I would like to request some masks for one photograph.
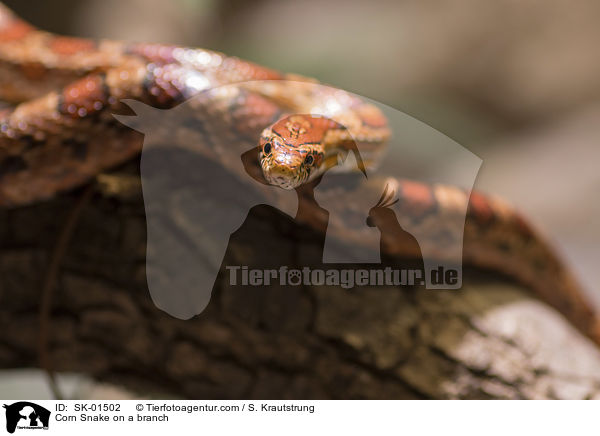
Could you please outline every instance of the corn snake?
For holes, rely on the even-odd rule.
[[[128,160],[140,153],[140,145],[128,130],[118,127],[110,113],[122,110],[121,99],[136,99],[161,108],[172,107],[208,87],[251,80],[307,79],[285,74],[212,51],[154,44],[128,44],[110,41],[96,42],[75,38],[57,36],[37,30],[2,7],[0,11],[0,98],[17,106],[2,111],[0,125],[0,207],[17,207],[50,198],[61,192],[83,184],[99,173]],[[575,280],[544,241],[522,218],[503,203],[473,192],[469,199],[469,213],[465,232],[464,261],[507,274],[528,285],[544,300],[559,309],[577,328],[600,344],[600,331],[596,316]],[[287,189],[296,187],[316,177],[328,168],[333,158],[329,151],[348,142],[346,127],[341,129],[335,121],[304,115],[288,115],[288,111],[281,110],[282,101],[296,110],[295,114],[305,114],[310,107],[289,97],[298,91],[276,89],[270,94],[291,93],[275,101],[248,94],[240,105],[254,108],[263,124],[259,142],[261,164],[266,180]],[[452,208],[445,195],[451,188],[425,186],[415,182],[399,182],[397,192],[406,214],[440,216],[439,211]],[[378,144],[384,142],[388,134],[382,115],[366,104],[348,97],[343,122],[354,126],[351,136]],[[389,251],[404,255],[402,246],[392,246]],[[288,147],[295,140],[301,140],[302,147]],[[311,142],[319,147],[303,147]]]

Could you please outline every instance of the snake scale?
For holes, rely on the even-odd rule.
[[[21,20],[0,3],[0,99],[13,105],[0,111],[0,208],[20,207],[51,198],[59,193],[84,184],[100,173],[134,157],[141,152],[141,144],[130,130],[119,125],[111,114],[123,110],[121,99],[136,99],[160,108],[174,107],[203,89],[250,80],[312,80],[282,73],[213,51],[165,45],[98,41],[59,36],[41,31]],[[469,202],[464,238],[463,262],[509,275],[532,289],[538,297],[559,310],[576,328],[600,345],[600,330],[597,316],[577,282],[543,238],[517,213],[501,201],[476,192],[469,193],[446,186],[432,186],[410,181],[399,181],[396,190],[402,212],[414,222],[444,220],[458,201]],[[306,115],[311,96],[296,101],[294,87],[281,84],[273,88],[270,98],[250,93],[241,94],[227,108],[238,111],[222,115],[235,118],[240,111],[263,131],[258,140],[260,164],[267,181],[288,190],[314,178],[336,163],[334,150],[349,149],[349,130],[353,138],[378,146],[388,135],[385,118],[377,109],[342,92],[329,96],[343,109],[340,113],[345,129],[335,120]],[[402,244],[396,244],[388,251],[400,255],[407,255]]]

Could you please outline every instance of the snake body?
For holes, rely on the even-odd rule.
[[[315,82],[299,76],[288,75],[213,51],[165,45],[95,41],[54,35],[37,29],[21,20],[0,4],[0,99],[13,104],[0,112],[0,207],[18,207],[53,197],[58,193],[83,184],[102,172],[128,160],[140,153],[141,143],[135,133],[116,122],[111,114],[123,110],[121,99],[136,99],[160,108],[173,107],[205,89],[248,81],[273,81],[269,89],[254,93],[251,86],[228,100],[221,115],[236,121],[242,113],[257,132],[260,166],[266,181],[287,189],[298,187],[336,165],[340,154],[351,152],[353,141],[368,143],[376,153],[389,136],[385,118],[376,108],[340,90],[318,98],[301,85]],[[597,316],[575,280],[543,238],[511,208],[501,201],[480,194],[442,185],[431,186],[411,181],[398,181],[396,191],[403,220],[417,226],[437,228],[454,215],[457,204],[469,203],[463,250],[464,262],[506,274],[529,286],[539,297],[559,310],[583,333],[600,345],[600,329]],[[324,101],[334,101],[338,110],[329,119],[313,115],[310,110]],[[412,255],[404,245],[391,241],[386,248],[391,254]],[[376,157],[364,156],[363,166],[369,166]]]

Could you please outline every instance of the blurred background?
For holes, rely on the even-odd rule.
[[[597,196],[600,189],[600,32],[600,2],[593,0],[486,0],[374,0],[367,2],[356,0],[222,0],[54,0],[50,2],[16,0],[4,2],[26,20],[45,30],[74,36],[168,43],[203,47],[235,55],[275,69],[307,75],[389,105],[420,120],[457,141],[484,160],[475,188],[507,198],[548,236],[583,283],[595,303],[600,307],[600,270],[597,266],[600,242],[600,203]],[[4,388],[20,385],[12,375],[4,378]],[[14,399],[20,390],[12,390]]]

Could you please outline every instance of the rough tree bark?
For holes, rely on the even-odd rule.
[[[554,311],[533,298],[526,289],[492,273],[466,269],[463,289],[456,291],[429,291],[419,288],[374,287],[351,290],[330,287],[244,288],[230,286],[222,268],[206,311],[189,321],[176,320],[154,307],[147,289],[145,274],[145,219],[141,193],[134,188],[130,196],[114,197],[98,191],[83,212],[62,264],[51,311],[50,360],[57,371],[77,371],[142,392],[166,391],[189,398],[531,398],[595,398],[600,392],[600,352]],[[75,192],[38,205],[0,212],[0,368],[36,367],[41,283],[57,236],[79,193]],[[232,235],[224,263],[239,264],[249,257],[301,265],[303,256],[318,248],[322,236],[307,228],[295,227],[296,243],[288,242],[292,224],[271,208],[253,208],[245,225],[248,231]],[[266,233],[274,236],[259,246],[248,235]]]

